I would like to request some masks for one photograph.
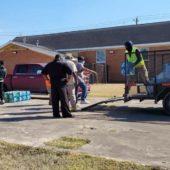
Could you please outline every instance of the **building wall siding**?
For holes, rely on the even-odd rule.
[[[23,64],[27,63],[25,64],[34,63],[46,63],[52,61],[53,57],[48,56],[43,54],[32,51],[28,49],[16,50],[17,53],[14,53],[14,50],[13,52],[11,48],[10,50],[7,50],[0,52],[0,60],[3,60],[7,69],[8,74],[12,74],[13,72],[13,70],[16,64]]]
[[[116,49],[118,50],[108,50],[107,53],[107,58],[106,63],[108,67],[108,82],[121,82],[125,79],[123,78],[125,77],[121,76],[120,71],[120,66],[121,64],[124,60],[124,51],[120,49]]]
[[[96,51],[83,51],[85,52],[81,52],[80,51],[79,56],[84,56],[87,63],[96,63]]]
[[[53,57],[48,56],[40,53],[29,50],[29,49],[17,47],[16,46],[12,46],[10,47],[5,47],[3,51],[1,49],[0,54],[0,60],[2,60],[4,61],[8,71],[8,74],[12,74],[14,68],[16,64],[33,63],[47,63],[53,60]],[[124,63],[124,53],[125,49],[108,49],[110,50],[106,50],[106,56],[107,76],[107,82],[111,83],[116,82],[124,82],[124,78],[120,73],[120,66],[123,61]],[[80,55],[84,56],[87,63],[91,63],[95,64],[96,62],[96,51],[92,50],[94,51],[87,51],[79,52],[78,56],[79,55]],[[147,48],[150,50],[148,51],[159,50],[170,50],[170,46],[148,47],[147,45],[139,48]],[[102,78],[99,77],[99,81],[101,78],[101,80],[104,78],[100,77]],[[150,64],[152,64],[152,61],[150,61]],[[16,51],[17,51],[17,53],[13,53]],[[99,76],[103,74],[98,74]],[[99,70],[98,68],[97,71]]]
[[[106,58],[107,74],[107,81],[110,83],[117,83],[124,82],[124,76],[121,75],[120,70],[121,63],[125,62],[124,61],[124,55],[125,49],[109,49],[111,50],[106,50]],[[82,52],[78,54],[84,56],[87,63],[96,63],[96,51],[85,51],[87,52]],[[150,50],[148,51],[161,50],[170,50],[170,46],[162,46],[148,47],[147,45],[139,48],[140,49],[145,48]],[[149,65],[150,64],[154,63],[150,60],[150,61]],[[100,80],[100,77],[99,78]]]
[[[105,63],[107,67],[107,74],[108,74],[107,76],[108,82],[123,82],[125,77],[121,76],[120,71],[120,65],[124,60],[124,50],[119,49],[115,50],[111,49],[110,50],[106,50],[106,63]],[[78,54],[84,56],[87,63],[96,63],[96,51],[88,51],[84,52],[81,52]],[[101,79],[99,76],[99,80]],[[99,75],[100,77],[100,74]]]

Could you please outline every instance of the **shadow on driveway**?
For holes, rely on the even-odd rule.
[[[18,105],[6,106],[4,106],[8,108],[12,108],[25,107],[29,107],[40,106],[44,106],[44,104],[40,104],[30,105],[26,104],[24,105]]]
[[[0,118],[0,122],[16,122],[21,121],[32,120],[36,120],[51,119],[55,119],[51,116],[36,116],[32,117],[18,117],[4,118]]]
[[[5,115],[9,116],[14,115],[12,116],[17,116],[20,115],[18,116],[24,115],[22,116],[27,115],[35,115],[42,114],[46,114],[49,112],[45,111],[37,111],[39,112],[36,111],[32,112],[34,111],[30,112],[16,112],[18,113],[14,112],[16,113],[11,112],[0,114],[0,115],[5,116]],[[44,110],[43,108],[42,110]],[[52,112],[51,111],[51,113],[52,113]]]
[[[88,118],[87,115],[79,116],[79,118],[88,119],[92,119],[94,118],[98,120],[101,120],[105,117],[101,116],[102,112],[106,117],[110,118],[107,120],[112,121],[118,121],[135,122],[139,122],[157,124],[170,124],[170,115],[166,114],[162,108],[162,107],[155,108],[153,107],[142,108],[138,107],[119,106],[114,106],[100,105],[99,106],[89,109],[89,113],[90,112],[93,114],[88,114]],[[96,113],[96,114],[94,113],[95,111]]]
[[[72,114],[76,116],[72,119],[74,119],[78,121],[81,121],[81,119],[99,120],[116,121],[134,122],[138,122],[154,124],[161,124],[170,125],[170,116],[166,114],[162,108],[162,107],[158,108],[150,107],[145,108],[137,107],[119,106],[99,105],[95,107],[88,110],[90,111],[81,111],[74,114],[74,113]],[[52,116],[52,109],[48,107],[44,108],[38,107],[37,106],[43,106],[45,105],[27,105],[26,104],[27,108],[25,108],[25,105],[20,105],[16,107],[24,107],[19,109],[21,110],[25,110],[24,112],[20,111],[21,112],[12,112],[8,113],[0,114],[0,116],[10,116],[8,117],[3,117],[0,118],[0,122],[12,122],[30,120],[55,119]],[[41,115],[43,114],[49,114],[47,115]],[[35,108],[31,106],[36,106],[36,107]],[[30,116],[33,115],[35,116]]]

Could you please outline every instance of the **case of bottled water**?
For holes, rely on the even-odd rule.
[[[31,95],[30,91],[7,91],[9,92],[5,92],[4,97],[6,103],[10,103],[23,101],[30,100],[31,99]]]

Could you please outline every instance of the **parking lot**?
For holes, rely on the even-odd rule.
[[[90,140],[90,143],[74,151],[89,153],[88,154],[103,156],[113,158],[113,159],[134,161],[143,164],[162,165],[160,166],[170,167],[170,131],[169,133],[170,125],[170,116],[166,115],[161,107],[161,103],[154,105],[152,101],[145,101],[141,103],[135,100],[127,103],[120,102],[105,104],[95,107],[88,111],[80,111],[73,113],[74,118],[62,119],[53,119],[52,114],[51,106],[49,106],[47,100],[33,99],[32,100],[23,102],[13,103],[9,103],[0,106],[0,139],[9,142],[35,146],[43,146],[44,142],[65,136],[82,137]],[[95,102],[102,99],[97,99],[91,98],[91,103]]]

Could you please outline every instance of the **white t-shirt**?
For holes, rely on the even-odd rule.
[[[77,70],[76,66],[74,62],[70,60],[66,60],[66,62],[75,74],[77,71]],[[73,75],[68,83],[68,85],[74,85],[75,83],[74,77]]]

